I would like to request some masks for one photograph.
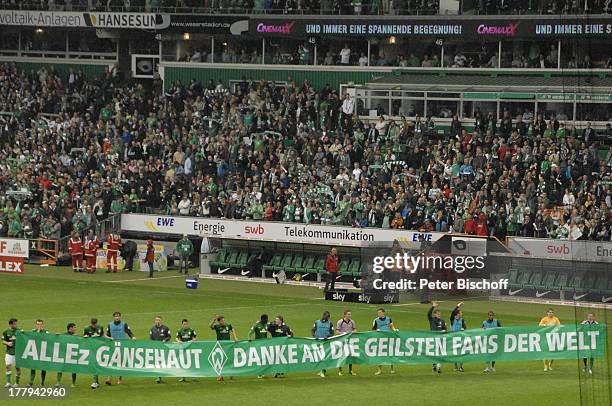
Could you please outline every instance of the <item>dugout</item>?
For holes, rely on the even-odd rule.
[[[257,277],[271,278],[283,271],[288,278],[294,278],[298,280],[321,281],[326,271],[324,266],[326,256],[333,245],[306,244],[244,239],[234,239],[208,238],[208,243],[201,246],[209,245],[208,252],[201,252],[200,268],[202,273],[225,275],[246,276],[245,269],[249,261],[260,252],[263,254],[263,266],[261,272]],[[352,282],[356,279],[360,278],[362,270],[362,247],[337,246],[340,263],[339,281]]]

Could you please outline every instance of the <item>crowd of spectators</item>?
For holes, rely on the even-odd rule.
[[[610,240],[612,196],[611,178],[612,148],[601,155],[591,127],[579,133],[554,117],[546,121],[540,116],[520,115],[513,119],[507,111],[498,123],[491,112],[476,112],[476,130],[468,132],[456,116],[446,138],[430,137],[421,118],[396,122],[382,116],[374,122],[361,121],[355,114],[355,101],[331,88],[314,89],[308,82],[296,83],[289,77],[285,87],[266,82],[242,80],[231,93],[219,83],[177,82],[164,92],[158,80],[150,89],[138,83],[120,81],[114,69],[96,80],[86,80],[83,74],[74,70],[64,77],[51,67],[27,72],[8,64],[0,65],[0,112],[0,145],[0,235],[55,238],[68,235],[73,228],[82,231],[113,213],[148,212],[183,215],[432,231],[482,232],[502,238],[513,235],[559,238]]]
[[[406,50],[405,46],[373,48],[369,59],[367,55],[367,49],[352,43],[328,44],[317,48],[317,65],[328,66],[345,66],[414,67],[481,68],[531,68],[542,69],[559,67],[570,69],[612,69],[612,57],[606,58],[602,55],[592,62],[590,55],[563,55],[560,59],[556,45],[544,46],[535,41],[524,51],[503,52],[500,59],[497,46],[484,43],[478,47],[454,46],[446,47],[443,54],[438,46],[417,50]],[[222,51],[214,55],[197,46],[191,48],[184,61],[198,63],[225,63],[262,64],[261,45],[255,46],[251,44],[225,46]],[[314,46],[303,42],[292,52],[284,52],[278,47],[269,48],[265,57],[265,64],[313,65],[315,58]]]
[[[0,0],[1,8],[64,11],[116,11],[120,12],[141,11],[153,12],[160,11],[181,13],[198,12],[230,13],[312,14],[371,15],[384,15],[439,14],[439,0]],[[610,0],[491,0],[463,1],[460,12],[467,14],[555,14],[608,13],[612,11],[612,5]]]

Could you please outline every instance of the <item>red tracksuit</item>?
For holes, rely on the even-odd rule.
[[[110,272],[112,267],[112,271],[116,273],[117,271],[117,260],[118,254],[121,244],[121,238],[112,234],[109,234],[107,240],[107,263],[108,271]]]
[[[96,236],[93,240],[87,240],[85,243],[85,250],[86,268],[86,272],[90,273],[94,273],[96,270],[96,252],[100,242]]]
[[[83,243],[80,237],[75,238],[71,237],[68,243],[68,248],[71,253],[72,257],[72,267],[74,272],[81,272],[83,269]]]

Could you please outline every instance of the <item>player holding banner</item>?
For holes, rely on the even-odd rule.
[[[329,311],[324,311],[321,318],[316,320],[315,321],[311,330],[312,336],[317,339],[326,339],[334,335],[334,328],[332,323],[330,320],[331,317]],[[317,374],[323,378],[325,378],[327,370],[323,369]]]
[[[337,322],[336,327],[336,334],[342,334],[351,333],[356,331],[356,324],[352,317],[352,312],[348,309],[346,309],[343,314],[343,317]],[[353,376],[357,374],[353,370],[353,365],[349,363],[348,368],[348,373]],[[341,376],[343,375],[342,367],[340,367],[338,371],[338,375]]]
[[[5,361],[6,371],[6,382],[5,387],[8,388],[12,386],[11,381],[12,371],[12,367],[15,367],[15,386],[19,385],[21,374],[21,369],[16,367],[15,351],[16,335],[18,329],[18,320],[14,318],[11,318],[8,323],[10,327],[2,333],[2,342],[6,347]]]
[[[547,315],[542,318],[539,323],[539,326],[543,327],[550,326],[559,326],[561,323],[559,319],[555,316],[552,308],[547,309]],[[544,360],[544,372],[552,371],[553,364],[554,360]]]
[[[114,340],[122,340],[128,337],[133,340],[136,339],[127,323],[122,320],[122,313],[116,310],[113,314],[113,322],[109,323],[106,330],[106,335]],[[118,386],[123,383],[122,376],[119,376],[117,382]],[[110,386],[112,384],[110,375],[105,383]]]
[[[84,249],[83,241],[77,231],[73,231],[72,235],[68,242],[68,247],[72,257],[72,266],[73,272],[83,272],[83,247]]]
[[[107,269],[106,274],[111,272],[116,273],[117,269],[118,254],[122,243],[119,234],[109,233],[107,240]]]
[[[97,337],[106,337],[103,326],[98,325],[98,321],[96,318],[92,318],[89,325],[84,330],[83,336],[88,338]],[[90,387],[93,389],[97,389],[99,386],[99,375],[93,375],[93,382]]]
[[[177,332],[176,337],[176,341],[181,343],[188,342],[196,340],[197,336],[196,331],[191,328],[187,319],[183,319],[181,323],[181,328]],[[179,382],[186,382],[186,378],[182,377],[179,380]]]
[[[372,326],[372,331],[396,331],[397,329],[394,324],[391,318],[386,316],[386,311],[382,308],[377,308],[377,316],[374,320]],[[377,376],[382,374],[382,365],[379,365],[375,374]],[[395,375],[394,365],[390,365],[390,373]]]
[[[42,334],[47,334],[50,332],[44,328],[44,324],[43,320],[39,319],[35,321],[35,327],[32,331],[32,332]],[[33,386],[36,374],[36,370],[32,369],[31,368],[30,375],[30,380],[28,386],[31,387]],[[46,372],[45,370],[41,370],[41,386],[44,386],[46,377]]]
[[[594,358],[590,356],[587,360],[586,356],[584,359],[583,357],[583,363],[584,365],[583,372],[588,372],[589,374],[593,374]],[[595,325],[599,324],[596,320],[593,312],[589,312],[586,319],[581,322],[582,325]],[[588,364],[587,366],[587,362],[588,360]]]
[[[502,327],[501,322],[495,318],[493,310],[489,310],[487,315],[487,319],[483,321],[482,326],[483,329],[487,329],[496,328]],[[487,366],[483,372],[494,372],[496,371],[495,367],[496,361],[487,362]]]
[[[75,334],[76,330],[76,324],[74,323],[68,323],[66,328],[66,332],[64,334],[72,336]],[[57,388],[61,387],[61,383],[63,375],[63,372],[57,372],[57,379],[56,383],[53,387]],[[77,373],[71,373],[71,386],[74,387],[76,386]]]

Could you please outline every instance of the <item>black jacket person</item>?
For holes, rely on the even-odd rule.
[[[166,342],[170,341],[171,337],[170,329],[166,326],[162,324],[162,318],[159,316],[155,316],[155,323],[152,327],[150,331],[150,339],[155,341],[159,341]],[[156,378],[156,383],[161,383],[161,377]]]
[[[134,258],[135,258],[137,251],[137,245],[133,240],[128,240],[121,246],[120,251],[121,256],[125,259],[125,270],[132,271],[133,269]]]

